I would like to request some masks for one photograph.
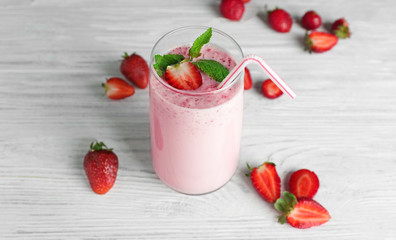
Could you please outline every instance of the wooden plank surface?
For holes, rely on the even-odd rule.
[[[395,1],[291,1],[252,1],[247,4],[244,18],[239,22],[230,22],[218,14],[218,1],[160,1],[96,1],[2,0],[0,7],[0,239],[292,239],[396,239],[395,221],[396,209],[396,48]],[[137,90],[133,97],[119,102],[111,101],[104,97],[100,84],[108,76],[119,76],[119,59],[124,51],[136,52],[148,60],[151,49],[158,38],[168,31],[184,25],[205,25],[221,29],[236,39],[246,54],[260,54],[290,85],[298,96],[294,101],[285,96],[273,101],[262,98],[259,88],[266,76],[255,66],[250,67],[255,84],[253,89],[245,92],[244,121],[239,168],[230,182],[218,191],[203,196],[190,196],[177,193],[163,185],[153,171],[151,164],[148,124],[148,90]],[[298,230],[276,222],[276,211],[258,196],[245,176],[246,164],[257,165],[269,159],[276,163],[284,190],[290,173],[300,168],[309,168],[318,174],[321,186],[315,199],[328,209],[332,218],[326,225],[308,230]],[[322,54],[309,54],[303,51],[304,30],[295,22],[290,34],[280,34],[271,30],[262,18],[265,6],[286,8],[296,19],[312,8],[321,15],[326,27],[337,18],[346,17],[352,26],[352,38],[340,41],[332,51]],[[92,194],[82,167],[82,161],[90,142],[96,139],[102,140],[114,148],[120,160],[120,167],[116,185],[106,196]]]

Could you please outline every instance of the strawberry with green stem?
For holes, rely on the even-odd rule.
[[[283,224],[287,221],[292,227],[303,229],[321,225],[329,221],[331,217],[327,210],[324,207],[314,200],[305,197],[297,199],[294,194],[285,191],[283,194],[283,198],[279,198],[275,203],[274,206],[278,211],[282,213],[279,217],[278,220],[279,223]]]
[[[117,176],[118,166],[118,159],[117,155],[113,151],[113,149],[109,148],[102,142],[96,142],[91,142],[90,149],[86,155],[85,155],[83,163],[85,172],[89,181],[91,187],[94,192],[98,194],[104,194],[108,192],[113,186],[115,182]]]
[[[337,20],[332,24],[332,31],[337,37],[342,39],[347,38],[348,38],[352,35],[351,34],[349,26],[349,23],[344,19],[346,18],[341,18]]]
[[[313,52],[320,53],[327,51],[334,47],[337,43],[338,41],[338,37],[333,34],[325,32],[316,31],[312,31],[310,34],[306,33],[305,40],[306,47],[305,50],[309,51],[309,53]]]

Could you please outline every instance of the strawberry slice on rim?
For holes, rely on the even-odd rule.
[[[194,90],[202,85],[202,78],[201,74],[198,68],[192,63],[187,61],[183,61],[178,64],[173,65],[167,67],[165,74],[165,79],[168,83],[170,85],[178,89],[185,90]]]

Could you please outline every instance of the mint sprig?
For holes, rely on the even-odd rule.
[[[211,27],[195,40],[192,46],[189,51],[190,59],[191,61],[195,58],[200,56],[201,55],[200,51],[203,46],[204,45],[209,42],[212,35],[212,28]]]
[[[162,77],[167,68],[167,66],[172,65],[179,63],[183,60],[184,60],[184,56],[183,55],[175,54],[167,54],[167,55],[160,56],[162,55],[155,55],[155,64],[153,65],[159,76]]]
[[[229,70],[226,68],[220,63],[214,60],[204,59],[202,59],[192,63],[202,71],[204,72],[213,79],[218,82],[220,82],[229,74]]]

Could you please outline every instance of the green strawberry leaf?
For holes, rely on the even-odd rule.
[[[275,202],[276,203],[274,205],[275,209],[282,213],[284,213],[285,212],[287,207],[286,205],[286,201],[284,199],[280,198]]]
[[[342,39],[347,38],[351,37],[350,36],[349,27],[347,26],[341,25],[337,27],[339,28],[334,31],[334,32],[336,36]]]
[[[189,51],[190,59],[191,61],[195,58],[200,56],[201,54],[200,53],[202,46],[209,42],[212,35],[212,28],[209,28],[209,29],[195,40],[192,46]]]
[[[286,221],[287,216],[286,215],[282,215],[278,217],[278,222],[282,224],[284,224]]]
[[[92,151],[96,151],[105,150],[110,151],[114,150],[111,148],[109,148],[102,142],[95,141],[97,142],[92,142],[90,145],[90,150]]]
[[[286,218],[294,208],[297,203],[297,200],[294,194],[290,193],[291,192],[284,191],[282,195],[283,195],[283,198],[278,198],[274,204],[275,209],[282,213],[282,215],[278,216],[278,222],[282,224],[286,222]]]
[[[214,60],[204,59],[202,59],[195,62],[193,62],[193,64],[206,74],[213,79],[218,82],[220,82],[229,74],[229,70],[226,68],[220,63]]]
[[[155,58],[155,64],[153,65],[159,76],[162,77],[164,73],[169,65],[173,65],[179,63],[183,60],[184,60],[184,56],[183,55],[175,54],[167,54],[167,55],[160,56],[162,55],[155,55],[154,60]]]
[[[296,199],[295,195],[289,192],[285,191],[284,193],[283,191],[283,197],[285,201],[286,205],[286,206],[290,208],[291,211],[297,203],[297,199]]]

